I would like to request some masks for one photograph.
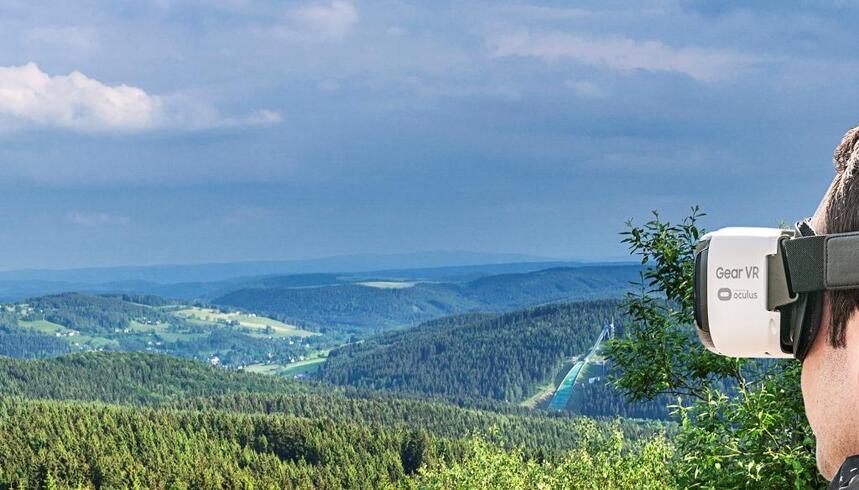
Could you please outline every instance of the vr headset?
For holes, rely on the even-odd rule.
[[[816,235],[807,220],[797,224],[794,230],[762,228],[726,228],[704,235],[696,247],[694,269],[694,303],[696,330],[701,341],[711,352],[732,357],[759,358],[789,358],[804,359],[819,329],[823,303],[823,292],[827,290],[859,289],[859,233]]]

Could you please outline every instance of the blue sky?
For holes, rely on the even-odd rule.
[[[695,203],[709,213],[707,225],[774,225],[810,214],[831,177],[831,151],[847,128],[859,123],[858,9],[847,2],[505,2],[167,0],[48,2],[6,0],[0,10],[0,269],[65,267],[307,258],[341,254],[457,250],[521,253],[548,257],[597,259],[624,255],[618,235],[627,219],[645,220],[651,208],[677,218]]]

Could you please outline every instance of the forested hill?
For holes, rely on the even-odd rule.
[[[443,316],[472,311],[503,311],[546,303],[587,299],[617,298],[630,289],[630,283],[639,278],[640,265],[616,265],[555,268],[526,273],[493,275],[461,283],[430,283],[414,282],[393,287],[372,287],[364,283],[355,283],[303,288],[279,287],[252,287],[235,290],[214,299],[213,303],[256,311],[285,321],[296,320],[313,322],[320,325],[356,327],[360,329],[376,329],[416,324]]]
[[[145,318],[151,321],[169,323],[173,317],[153,307],[165,306],[169,302],[161,297],[146,295],[123,296],[97,295],[74,293],[66,293],[28,299],[29,308],[43,313],[42,317],[46,320],[61,325],[70,325],[79,330],[94,334],[111,334],[117,329],[127,328],[133,319]]]
[[[618,301],[602,300],[543,306],[499,315],[465,315],[428,323],[410,329],[382,334],[332,351],[321,372],[322,378],[336,384],[387,389],[462,399],[481,397],[507,401],[518,401],[532,394],[538,385],[551,379],[569,356],[586,353],[600,332],[617,315]]]
[[[465,294],[494,310],[518,308],[551,302],[591,299],[617,298],[630,289],[632,283],[639,279],[640,266],[633,264],[608,265],[577,267],[560,267],[519,274],[504,274],[488,276],[471,281],[464,285]]]
[[[0,488],[147,488],[204,489],[270,488],[323,489],[386,488],[452,488],[448,479],[441,476],[434,485],[422,482],[434,473],[461,472],[458,466],[466,463],[483,468],[496,461],[467,439],[440,437],[422,430],[417,423],[408,428],[349,420],[209,411],[193,411],[74,402],[35,401],[0,398]],[[526,450],[519,446],[513,454],[523,455],[542,482],[553,476],[551,488],[591,486],[595,476],[612,483],[632,472],[652,480],[652,473],[666,474],[667,453],[653,460],[651,441],[664,446],[664,437],[645,436],[643,441],[626,438],[614,425],[582,419],[567,424],[532,428],[531,438],[567,434],[576,439],[571,452],[560,454],[539,448]],[[664,484],[645,488],[667,488]],[[562,465],[554,471],[553,462]],[[472,488],[467,483],[457,488]],[[621,464],[621,471],[611,470]]]
[[[161,353],[201,360],[214,360],[217,364],[234,368],[262,363],[287,363],[336,344],[338,339],[319,335],[254,313],[186,304],[150,295],[98,295],[72,292],[28,299],[24,302],[0,305],[0,356],[31,358],[46,358],[74,352],[97,351],[123,351]]]
[[[607,447],[619,447],[606,467],[638,460],[643,448],[665,426],[628,421],[606,422],[566,416],[549,416],[512,407],[499,412],[464,408],[437,401],[395,398],[382,393],[302,383],[281,378],[213,368],[207,364],[154,354],[104,353],[75,354],[48,360],[0,359],[0,488],[421,488],[419,468],[426,472],[455,471],[460,463],[483,464],[486,458],[466,437],[475,433],[489,436],[528,459],[549,462],[601,460]],[[572,486],[586,483],[603,470],[579,464],[557,476]],[[481,321],[479,315],[460,316],[461,320]],[[444,320],[428,327],[446,329]],[[433,488],[448,488],[441,481]]]
[[[188,397],[212,396],[238,392],[263,393],[307,392],[307,386],[279,377],[237,372],[214,368],[207,364],[163,355],[136,353],[106,353],[92,352],[75,354],[44,360],[24,360],[0,357],[0,395],[42,399],[83,400],[124,403],[152,403]]]
[[[238,412],[251,414],[290,415],[314,419],[325,419],[362,425],[378,424],[398,428],[418,428],[436,436],[459,438],[476,431],[487,432],[496,427],[511,446],[526,449],[563,450],[575,447],[582,438],[577,431],[582,418],[566,416],[556,417],[504,404],[487,404],[491,409],[463,408],[439,401],[405,397],[369,390],[301,382],[281,377],[215,368],[204,363],[155,354],[103,352],[74,354],[48,360],[29,360],[0,358],[0,400],[5,398],[65,401],[87,401],[180,410]],[[651,433],[656,425],[622,422],[624,432],[633,437]]]

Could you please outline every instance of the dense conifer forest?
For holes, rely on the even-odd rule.
[[[379,426],[338,423],[328,419],[312,420],[294,417],[183,411],[62,402],[4,400],[0,405],[0,485],[49,488],[81,486],[99,488],[376,488],[405,481],[407,470],[429,462],[429,457],[443,459],[459,458],[461,443],[426,437],[424,450],[406,467],[399,448],[408,434]]]
[[[448,472],[463,463],[486,464],[480,453],[475,453],[468,438],[451,439],[432,436],[419,429],[397,429],[373,423],[349,423],[326,418],[309,419],[295,416],[159,409],[88,403],[0,399],[0,488],[370,488],[434,486],[435,479],[449,477]],[[590,454],[594,462],[564,471],[567,482],[592,483],[606,457],[611,458],[610,467],[620,464],[649,467],[662,464],[661,478],[669,477],[664,465],[668,452],[655,458],[648,455],[648,444],[661,439],[659,435],[640,440],[628,440],[615,428],[621,448],[615,449],[600,434],[613,432],[610,426],[597,427],[586,421],[578,428],[582,442],[572,452],[552,456],[541,452],[514,450],[523,461],[566,464],[573,455]],[[488,433],[490,439],[499,437],[495,431]],[[649,457],[639,462],[638,453]]]
[[[576,417],[535,413],[512,405],[488,404],[482,409],[461,407],[440,401],[398,397],[384,392],[335,387],[295,381],[279,377],[219,369],[205,364],[161,355],[128,353],[86,353],[45,360],[0,359],[0,397],[27,399],[76,400],[193,410],[292,415],[309,418],[329,418],[345,422],[374,423],[403,428],[415,425],[434,435],[457,438],[475,430],[486,431],[495,426],[510,442],[532,449],[561,450],[574,447],[578,440],[577,426],[581,419]],[[661,424],[631,422],[623,424],[624,432],[635,437],[650,433]]]
[[[464,464],[472,450],[471,436],[479,433],[501,447],[521,451],[527,459],[563,461],[567,452],[589,447],[594,433],[618,432],[634,452],[638,442],[653,440],[668,426],[627,421],[597,422],[577,417],[540,415],[512,407],[485,410],[462,408],[438,401],[397,398],[383,393],[337,388],[215,368],[201,363],[151,354],[115,353],[86,353],[45,360],[0,359],[0,488],[124,487],[167,488],[241,488],[246,486],[288,488],[377,488],[381,486],[412,487],[432,482],[430,469],[440,472],[452,464]]]
[[[221,395],[234,392],[275,393],[293,392],[304,389],[305,385],[282,378],[213,368],[207,364],[154,354],[126,353],[94,353],[72,354],[48,360],[25,360],[0,358],[0,395],[13,397],[85,400],[122,403],[152,403],[177,397]]]
[[[73,348],[69,343],[57,338],[33,333],[25,331],[19,328],[5,325],[0,325],[0,356],[4,356],[22,358],[43,358],[56,356],[73,352]]]
[[[436,395],[454,398],[489,398],[506,401],[519,401],[533,393],[538,385],[553,377],[568,357],[587,352],[602,330],[614,320],[618,310],[617,301],[597,301],[543,306],[499,315],[463,316],[428,323],[412,329],[387,333],[332,351],[322,371],[321,378],[334,383]]]

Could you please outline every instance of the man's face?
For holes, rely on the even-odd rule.
[[[859,454],[859,329],[859,317],[854,314],[849,320],[846,330],[846,347],[836,349],[828,342],[830,326],[829,297],[827,293],[824,302],[820,329],[803,363],[801,383],[806,414],[816,439],[817,464],[822,475],[831,480],[846,457]],[[826,233],[822,203],[811,223],[817,234]]]

